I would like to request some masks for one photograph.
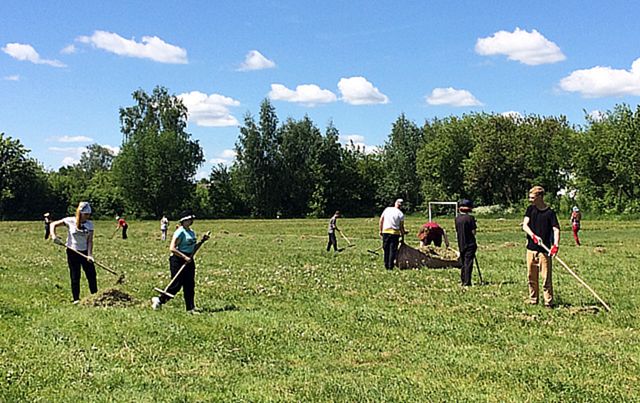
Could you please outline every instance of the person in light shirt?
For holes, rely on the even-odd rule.
[[[404,222],[404,214],[401,210],[403,199],[397,199],[395,202],[393,207],[387,207],[381,215],[379,223],[379,233],[382,240],[384,253],[384,265],[387,270],[392,270],[396,261],[399,244],[405,233]]]
[[[88,202],[80,202],[76,210],[76,215],[68,217],[55,221],[50,224],[50,233],[52,242],[66,246],[67,260],[70,272],[71,287],[74,305],[79,303],[80,293],[80,289],[81,267],[84,272],[89,286],[90,292],[93,294],[98,291],[96,271],[93,259],[93,248],[94,226],[90,218],[92,212],[91,207]],[[56,235],[56,228],[64,225],[68,228],[68,232],[66,244],[61,241]],[[87,259],[74,251],[77,251],[87,256]]]

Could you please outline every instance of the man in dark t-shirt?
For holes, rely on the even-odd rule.
[[[558,252],[560,232],[558,219],[554,211],[544,203],[544,188],[536,186],[529,191],[529,200],[531,204],[526,211],[523,223],[523,229],[527,235],[527,258],[529,293],[529,304],[537,304],[539,296],[539,275],[542,276],[545,306],[551,308],[553,304],[552,259]],[[549,254],[547,251],[542,245],[550,248]]]
[[[475,219],[471,214],[473,203],[469,200],[465,199],[460,202],[459,210],[461,214],[455,218],[455,223],[458,245],[460,253],[461,271],[461,282],[462,286],[471,286],[471,276],[477,248],[475,235],[477,227]]]

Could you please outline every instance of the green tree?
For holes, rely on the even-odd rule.
[[[209,183],[209,204],[211,208],[211,213],[214,218],[224,218],[234,216],[240,212],[239,199],[234,186],[231,172],[223,163],[213,166],[210,176]]]
[[[316,217],[323,217],[328,216],[337,210],[344,209],[345,201],[344,192],[341,186],[341,181],[344,174],[344,168],[342,158],[342,154],[343,150],[339,141],[339,133],[331,121],[322,137],[318,147],[315,160],[311,167],[313,178],[313,191],[309,203],[309,215]]]
[[[320,131],[306,115],[302,120],[298,121],[289,118],[280,130],[279,164],[281,173],[279,177],[281,200],[281,212],[287,217],[302,217],[307,215],[310,211],[314,189],[314,182],[323,178],[316,178],[314,174],[314,168],[318,163],[318,152],[322,142],[322,136]]]
[[[121,130],[124,136],[120,154],[114,160],[114,174],[128,204],[137,214],[161,217],[164,213],[179,209],[185,202],[190,200],[195,189],[194,176],[198,168],[204,160],[202,150],[198,142],[190,139],[190,134],[186,132],[187,118],[187,110],[180,99],[168,93],[166,88],[157,86],[150,95],[140,89],[131,94],[137,105],[120,109]]]
[[[421,204],[422,198],[419,191],[420,185],[420,180],[417,174],[416,163],[418,150],[424,145],[421,130],[402,113],[394,123],[389,138],[384,147],[384,155],[385,177],[383,183],[379,189],[381,198],[391,203],[396,198],[404,198],[406,208],[410,211]]]
[[[97,172],[106,171],[110,170],[114,159],[114,154],[110,149],[97,144],[92,144],[87,147],[87,150],[82,153],[78,164],[79,168],[87,174],[88,178],[92,178]]]
[[[236,160],[234,168],[237,178],[241,198],[249,210],[251,215],[255,217],[274,217],[280,209],[280,160],[279,149],[280,137],[278,127],[278,120],[274,108],[266,98],[261,104],[259,124],[258,125],[250,114],[245,115],[244,124],[240,129],[240,135],[236,145]]]
[[[635,111],[625,104],[621,104],[604,114],[601,119],[594,119],[587,116],[587,126],[577,139],[577,151],[573,154],[576,174],[575,181],[577,185],[580,204],[588,206],[592,209],[615,212],[640,212],[640,151],[638,145],[640,138],[640,106],[636,107]]]
[[[417,175],[420,180],[422,197],[425,202],[455,200],[468,195],[464,187],[464,176],[463,163],[468,157],[473,148],[472,127],[481,116],[475,115],[466,115],[461,118],[453,116],[441,120],[435,119],[430,122],[426,121],[423,130],[424,146],[417,152]]]
[[[43,211],[48,211],[47,201],[49,197],[49,190],[44,171],[37,161],[28,156],[29,150],[24,147],[18,139],[15,140],[0,132],[0,219],[11,219],[40,218]]]

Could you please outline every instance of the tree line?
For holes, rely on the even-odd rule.
[[[156,87],[150,94],[140,89],[132,94],[134,105],[119,109],[122,143],[119,155],[97,144],[89,145],[77,164],[54,171],[45,170],[18,139],[0,133],[0,219],[38,219],[47,211],[59,217],[68,214],[81,199],[90,201],[97,217],[124,214],[141,218],[157,218],[165,214],[171,216],[187,206],[201,217],[215,218],[232,217],[325,217],[340,209],[350,216],[371,216],[401,197],[410,212],[423,210],[429,201],[449,201],[467,198],[482,206],[522,207],[531,185],[543,185],[551,203],[560,209],[576,204],[584,210],[604,214],[635,214],[640,212],[640,105],[634,110],[624,103],[596,117],[586,116],[586,125],[572,126],[565,117],[529,115],[521,116],[478,113],[428,119],[420,126],[402,114],[393,123],[386,142],[377,150],[367,150],[353,144],[341,145],[339,131],[331,122],[322,130],[307,116],[280,121],[273,105],[267,98],[261,103],[258,116],[247,113],[243,119],[235,146],[236,158],[230,166],[219,164],[212,168],[209,177],[196,181],[194,176],[204,160],[203,147],[186,131],[188,112],[182,101],[163,87]]]

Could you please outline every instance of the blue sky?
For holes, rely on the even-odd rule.
[[[309,117],[323,130],[332,120],[346,142],[351,139],[372,149],[383,144],[400,112],[421,126],[426,119],[473,112],[566,115],[571,123],[584,124],[584,114],[605,111],[622,102],[636,106],[640,95],[640,27],[635,16],[640,15],[640,3],[631,1],[539,1],[533,2],[479,1],[155,1],[151,2],[29,1],[0,1],[0,132],[20,140],[50,170],[77,161],[85,146],[96,143],[117,149],[121,144],[118,108],[133,105],[131,93],[139,88],[150,92],[157,84],[182,97],[190,112],[188,130],[203,146],[207,161],[198,176],[207,175],[215,162],[231,162],[239,125],[247,111],[257,116],[261,100],[270,97],[280,119]]]

